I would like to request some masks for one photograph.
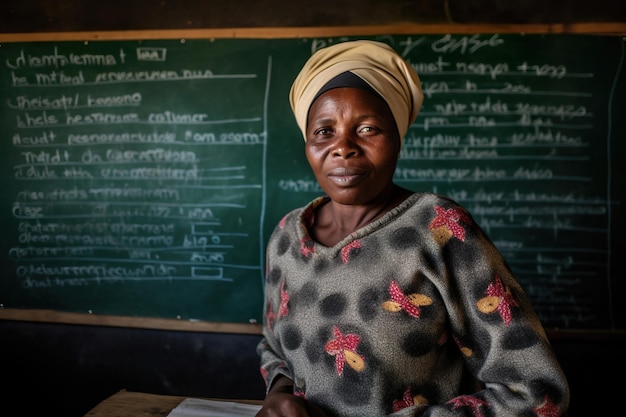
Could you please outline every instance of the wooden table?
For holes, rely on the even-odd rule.
[[[86,414],[85,417],[166,417],[181,401],[189,397],[179,396],[161,395],[127,391],[122,390],[101,402]],[[255,400],[229,400],[225,401],[240,402],[250,404],[261,404],[263,401]],[[209,399],[216,400],[214,398]]]

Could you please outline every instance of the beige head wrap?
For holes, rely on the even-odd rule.
[[[305,64],[296,78],[290,90],[290,104],[298,125],[306,142],[306,134],[308,111],[319,90],[329,81],[338,75],[348,71],[358,76],[373,88],[389,105],[397,126],[401,141],[416,117],[423,101],[423,95],[419,78],[414,69],[388,45],[380,42],[359,40],[336,44],[319,50],[313,54]]]

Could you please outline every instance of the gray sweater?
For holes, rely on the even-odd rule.
[[[322,196],[305,207],[290,212],[281,220],[268,242],[265,293],[264,337],[258,346],[262,373],[268,388],[280,373],[294,380],[294,393],[318,404],[331,416],[377,417],[386,416],[461,416],[488,417],[527,416],[553,417],[564,415],[569,403],[569,391],[566,379],[550,346],[538,317],[498,250],[463,208],[447,198],[427,193],[415,193],[399,206],[376,221],[350,235],[333,247],[327,247],[312,240],[305,227],[313,222],[314,208],[328,200]],[[464,383],[468,374],[477,383],[472,390]]]

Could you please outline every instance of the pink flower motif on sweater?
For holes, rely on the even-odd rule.
[[[476,417],[484,417],[479,407],[489,405],[489,403],[481,399],[467,395],[464,395],[454,398],[447,403],[453,404],[453,410],[462,407],[470,407],[473,415]]]
[[[534,410],[538,417],[558,417],[560,413],[559,412],[559,407],[552,402],[550,398],[546,394],[544,404]]]
[[[465,213],[461,208],[457,207],[449,209],[445,209],[437,205],[435,208],[437,215],[430,224],[429,228],[433,229],[444,226],[453,233],[451,234],[461,241],[464,241],[465,235],[465,231],[463,227],[459,225],[460,220],[466,223],[469,223],[469,219]]]
[[[361,244],[359,240],[351,241],[348,245],[344,246],[341,250],[341,256],[343,264],[347,264],[352,249],[360,248]]]
[[[393,400],[392,407],[392,409],[394,413],[399,411],[403,409],[414,405],[414,402],[410,387],[408,387],[405,391],[401,400]]]
[[[364,358],[355,351],[360,341],[360,337],[355,334],[346,334],[345,337],[336,326],[333,326],[333,335],[334,339],[326,343],[325,347],[325,351],[335,357],[335,363],[336,371],[339,376],[342,376],[345,364],[347,364],[356,371],[362,371],[365,366]]]
[[[509,325],[512,317],[511,307],[518,307],[518,304],[510,292],[509,288],[504,286],[499,276],[495,275],[494,280],[488,287],[485,293],[488,296],[481,298],[477,303],[478,310],[484,313],[491,313],[496,309],[506,325]]]
[[[304,257],[307,257],[312,254],[315,253],[315,244],[313,240],[307,235],[301,239],[300,252]]]
[[[279,222],[279,228],[282,229],[283,229],[286,223],[286,222],[288,215],[285,215]]]
[[[288,292],[284,289],[285,283],[284,279],[281,283],[280,292],[280,305],[277,314],[277,318],[284,316],[287,316],[288,312],[288,308],[289,296]]]
[[[398,304],[403,310],[407,312],[410,316],[418,318],[420,317],[421,311],[419,307],[411,303],[411,301],[402,291],[399,287],[396,281],[392,281],[389,286],[389,290],[392,301]]]
[[[391,300],[388,300],[382,303],[382,308],[387,311],[394,312],[402,311],[403,310],[412,317],[419,318],[421,314],[421,310],[420,307],[430,305],[434,302],[430,297],[424,294],[416,293],[411,293],[407,295],[402,291],[395,280],[390,283],[389,289]]]
[[[269,374],[268,370],[266,368],[262,367],[260,369],[260,373],[264,381],[267,383],[267,378]]]
[[[268,308],[265,316],[265,320],[267,327],[271,330],[272,330],[276,320],[276,316],[273,310],[273,306],[271,300],[268,305]]]

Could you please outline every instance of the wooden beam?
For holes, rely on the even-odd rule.
[[[622,35],[626,34],[626,23],[617,22],[613,23],[525,24],[399,24],[380,26],[356,26],[244,28],[195,29],[106,31],[21,33],[0,33],[0,42],[59,41],[81,41],[171,39],[254,38],[264,39],[357,36],[369,36],[389,34],[438,34],[518,33],[531,34],[569,34]]]
[[[0,320],[7,320],[52,323],[73,324],[118,327],[165,330],[243,334],[261,334],[262,330],[261,324],[214,322],[195,320],[138,317],[103,315],[63,312],[41,309],[0,309]]]

